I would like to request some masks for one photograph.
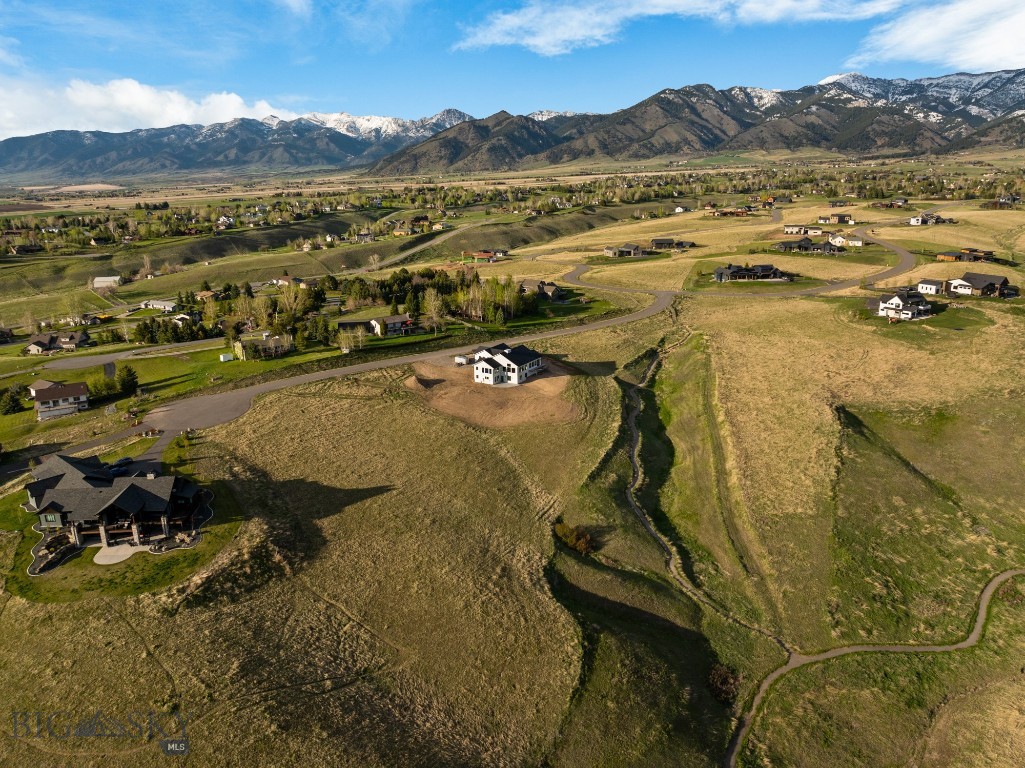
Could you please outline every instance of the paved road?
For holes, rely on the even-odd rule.
[[[147,454],[146,458],[157,458],[173,436],[189,428],[202,429],[226,423],[244,414],[257,396],[296,385],[423,361],[436,361],[473,350],[473,346],[418,353],[275,380],[227,392],[199,396],[169,403],[152,411],[146,418],[146,427],[164,429],[165,435]],[[526,343],[621,325],[653,316],[669,307],[677,295],[700,296],[695,292],[664,290],[640,290],[587,283],[580,278],[592,267],[588,265],[577,265],[561,279],[573,285],[617,292],[649,294],[655,298],[647,307],[632,313],[579,326],[572,326],[514,338],[519,343]],[[744,298],[787,298],[814,295],[859,285],[861,280],[852,280],[812,288],[775,294],[744,294]],[[898,264],[875,275],[870,279],[879,280],[899,275],[914,266],[916,257],[891,243],[873,240],[899,254]],[[133,434],[132,429],[108,439],[116,439]]]
[[[57,356],[47,361],[42,367],[47,369],[60,370],[74,370],[117,362],[129,358],[138,358],[157,357],[205,349],[224,348],[224,339],[216,338],[162,345],[134,348],[111,353],[65,357]]]
[[[974,626],[964,641],[948,645],[856,645],[836,648],[814,655],[791,654],[786,664],[775,670],[763,680],[747,712],[740,718],[724,759],[724,765],[728,768],[735,768],[744,741],[751,727],[764,696],[775,681],[795,669],[812,664],[856,653],[943,653],[966,649],[975,646],[983,636],[988,609],[995,591],[1004,583],[1012,578],[1025,576],[1025,568],[1006,571],[996,576],[986,585],[981,594]]]
[[[425,361],[439,362],[470,351],[478,344],[436,351],[417,353],[279,379],[225,392],[198,396],[170,402],[153,410],[146,416],[145,427],[165,430],[159,441],[144,455],[143,459],[157,459],[167,445],[176,435],[188,429],[204,429],[232,421],[247,412],[254,399],[261,395],[302,384]],[[670,306],[675,297],[671,292],[656,291],[652,304],[632,313],[580,325],[567,327],[509,338],[517,343],[527,343],[622,325],[656,315]],[[66,449],[67,452],[76,452],[136,434],[142,429],[138,427]]]

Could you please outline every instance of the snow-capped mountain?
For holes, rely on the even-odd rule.
[[[412,140],[422,140],[462,122],[474,119],[471,115],[454,109],[447,109],[433,116],[412,120],[400,118],[379,116],[356,116],[345,112],[333,113],[325,113],[313,112],[305,114],[299,118],[337,131],[354,138],[373,141],[379,141],[386,138],[402,137]],[[276,120],[275,116],[270,116],[263,121]]]
[[[345,168],[368,165],[403,148],[426,139],[473,117],[460,111],[451,109],[416,121],[385,117],[311,113],[288,121],[272,114],[261,120],[241,118],[209,125],[182,125],[121,133],[56,131],[34,136],[13,138],[0,142],[0,175],[43,178],[74,178],[82,176],[133,176],[149,174],[255,168]]]
[[[745,101],[752,107],[760,111],[766,111],[778,106],[789,103],[783,91],[776,89],[767,89],[756,87],[736,86],[725,91],[738,100]]]
[[[968,114],[984,120],[991,120],[1025,106],[1025,70],[1006,70],[980,74],[960,73],[916,80],[871,78],[856,72],[834,75],[820,81],[819,85],[837,87],[859,95],[877,105],[895,105],[914,102],[930,111],[944,116],[963,110]]]
[[[541,122],[545,122],[554,118],[561,117],[574,117],[578,115],[589,115],[594,113],[580,113],[571,111],[537,110],[525,116],[529,118]]]

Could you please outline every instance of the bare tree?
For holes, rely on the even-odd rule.
[[[295,285],[286,285],[281,291],[279,298],[279,309],[287,314],[296,315],[301,314],[306,302],[307,294],[305,290]]]
[[[254,311],[256,324],[261,327],[266,326],[269,317],[272,311],[272,303],[270,297],[265,295],[259,295],[255,302]]]
[[[380,268],[381,258],[379,254],[375,253],[369,257],[368,262],[370,271],[376,271]]]
[[[209,297],[205,300],[203,314],[204,318],[207,322],[212,323],[216,321],[219,313],[217,301],[213,297]]]
[[[436,337],[439,326],[443,328],[446,313],[446,309],[444,297],[433,287],[429,287],[425,292],[422,302],[422,309],[426,326],[433,329]]]
[[[234,302],[234,310],[236,315],[245,322],[252,320],[254,313],[255,301],[242,293]]]

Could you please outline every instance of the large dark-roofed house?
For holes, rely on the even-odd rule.
[[[98,543],[103,546],[126,543],[142,544],[144,540],[157,540],[171,536],[174,531],[192,531],[201,501],[201,492],[198,486],[182,477],[149,475],[132,477],[116,477],[95,456],[84,460],[56,454],[31,470],[34,479],[26,487],[29,497],[24,509],[39,516],[39,528],[45,533],[57,530],[67,533],[72,543],[79,547]]]
[[[949,280],[949,290],[953,293],[962,295],[985,296],[1004,296],[1010,288],[1008,278],[998,275],[967,272],[961,278]]]
[[[742,266],[729,264],[725,267],[719,267],[715,269],[714,278],[716,282],[748,281],[753,280],[792,280],[792,276],[784,272],[773,265],[764,265]]]

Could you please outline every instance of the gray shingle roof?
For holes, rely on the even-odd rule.
[[[33,511],[51,510],[66,514],[67,522],[95,522],[104,517],[133,516],[141,513],[162,514],[171,505],[172,497],[193,498],[199,489],[190,481],[172,475],[156,477],[112,477],[96,457],[80,459],[57,455],[32,470],[35,480],[26,487],[30,496],[38,499],[38,503]]]

